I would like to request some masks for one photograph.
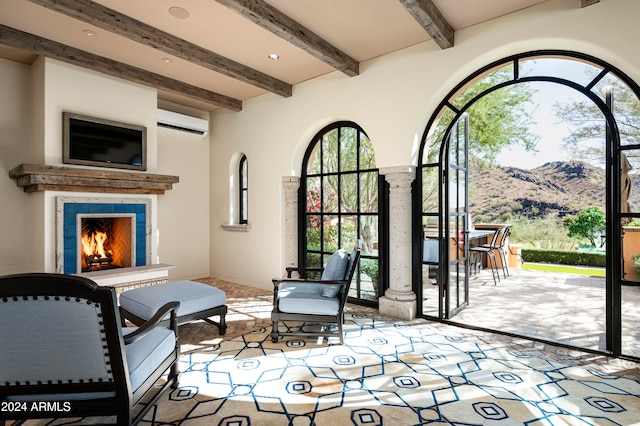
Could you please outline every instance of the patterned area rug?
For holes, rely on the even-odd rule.
[[[336,425],[501,424],[555,425],[563,424],[624,425],[640,424],[640,381],[604,374],[578,367],[568,366],[435,333],[427,326],[404,325],[359,317],[350,317],[344,327],[347,332],[344,346],[333,340],[288,338],[272,343],[269,329],[264,328],[182,357],[180,388],[164,395],[143,422],[157,424],[248,426],[253,425]]]

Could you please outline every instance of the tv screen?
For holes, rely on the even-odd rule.
[[[63,163],[70,164],[141,170],[146,170],[146,127],[86,116],[74,113],[64,112],[63,117]]]

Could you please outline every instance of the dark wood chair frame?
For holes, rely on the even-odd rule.
[[[90,280],[83,277],[59,274],[32,273],[0,277],[0,300],[11,298],[37,298],[41,297],[80,298],[101,306],[106,343],[113,380],[96,382],[72,383],[10,384],[0,383],[0,401],[8,401],[13,396],[31,396],[37,400],[38,395],[56,395],[66,400],[70,401],[70,411],[42,412],[37,411],[19,412],[0,412],[0,425],[6,420],[20,420],[40,418],[98,417],[116,416],[116,425],[137,424],[154,405],[159,398],[169,387],[176,389],[179,384],[179,373],[177,362],[180,355],[180,348],[177,338],[176,312],[179,307],[179,302],[170,302],[161,307],[152,318],[132,333],[122,336],[121,319],[118,313],[115,288],[100,286]],[[168,357],[162,361],[156,369],[134,392],[131,388],[125,351],[125,346],[143,337],[161,322],[168,313],[170,327],[176,334],[176,345]],[[97,392],[114,393],[112,397],[84,400],[64,398],[64,394],[92,393]],[[169,371],[166,381],[159,380]]]
[[[350,268],[347,272],[344,280],[319,280],[304,278],[291,278],[292,272],[298,272],[301,277],[307,277],[309,272],[321,272],[322,268],[315,267],[311,268],[286,267],[287,274],[287,278],[276,278],[272,279],[274,287],[273,308],[271,315],[272,323],[272,331],[270,335],[275,344],[281,336],[294,336],[315,337],[338,336],[341,345],[344,343],[343,327],[344,319],[344,308],[347,300],[351,282],[358,267],[360,256],[360,250],[354,250],[349,256]],[[279,304],[278,292],[282,285],[293,284],[302,284],[341,285],[341,288],[338,294],[340,298],[340,303],[338,311],[336,315],[327,315],[296,313],[289,313],[280,311]],[[329,330],[317,332],[305,331],[300,328],[299,331],[291,331],[288,326],[286,331],[281,331],[277,323],[286,321],[319,324],[337,324],[337,332],[333,332]],[[355,256],[352,260],[351,256]]]

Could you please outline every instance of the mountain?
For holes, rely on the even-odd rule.
[[[477,222],[499,222],[514,216],[525,216],[529,218],[544,218],[550,215],[556,215],[561,218],[576,215],[592,205],[605,211],[605,170],[576,160],[567,162],[550,162],[534,169],[524,169],[513,167],[471,165],[470,170],[470,211]],[[640,178],[632,186],[630,203],[637,206],[640,199]]]

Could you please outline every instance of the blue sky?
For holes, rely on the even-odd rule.
[[[565,161],[569,159],[567,153],[561,149],[564,138],[569,135],[569,130],[566,124],[560,123],[558,119],[553,112],[553,106],[556,101],[564,102],[584,96],[567,87],[551,83],[536,83],[535,87],[539,91],[534,95],[533,104],[538,106],[533,113],[533,119],[537,124],[529,130],[540,136],[537,145],[538,152],[528,152],[518,145],[504,151],[498,155],[498,163],[504,166],[512,166],[527,169],[538,167],[550,161]]]
[[[529,130],[540,136],[537,146],[537,152],[528,152],[518,145],[503,151],[498,157],[498,163],[504,166],[512,166],[527,169],[538,167],[550,161],[566,161],[570,159],[570,155],[562,149],[563,139],[570,134],[568,126],[560,121],[553,112],[553,105],[557,102],[569,102],[586,99],[584,95],[569,87],[554,83],[546,82],[529,83],[537,90],[533,97],[532,103],[526,107],[533,109],[533,121],[538,123]],[[584,84],[592,78],[584,74],[584,69],[591,66],[578,61],[547,58],[539,58],[535,60],[528,61],[521,71],[521,75],[528,74],[556,76],[573,80]],[[598,144],[604,141],[593,141]]]

